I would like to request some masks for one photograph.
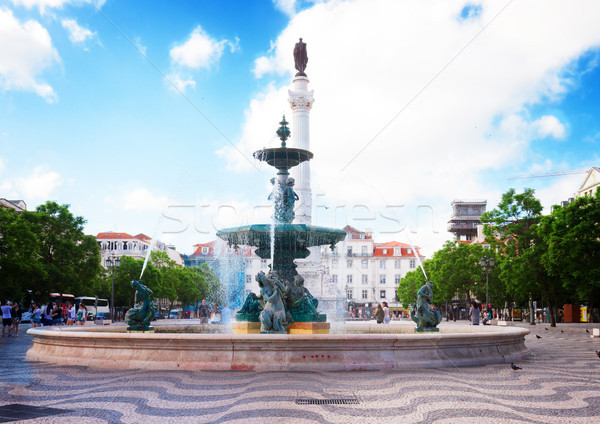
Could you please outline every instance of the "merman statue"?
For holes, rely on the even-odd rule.
[[[153,328],[149,326],[150,322],[155,318],[156,309],[152,303],[152,298],[153,292],[145,285],[141,284],[141,280],[133,280],[130,285],[136,289],[135,299],[141,301],[126,313],[125,320],[129,326],[128,326],[127,331],[153,331]]]
[[[285,293],[285,289],[282,283],[274,277],[270,278],[261,271],[256,275],[256,279],[261,289],[260,293],[265,302],[263,309],[260,313],[259,317],[261,324],[261,333],[286,333],[286,313],[282,298]]]
[[[417,324],[416,332],[436,332],[440,330],[436,327],[442,320],[440,312],[434,309],[431,305],[433,301],[433,283],[430,281],[426,281],[426,284],[419,289],[417,293],[417,299],[416,308],[413,304],[410,314],[411,319]]]

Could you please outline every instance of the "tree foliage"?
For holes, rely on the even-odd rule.
[[[100,262],[100,251],[94,237],[84,235],[83,231],[84,219],[73,215],[69,210],[69,205],[61,205],[50,201],[38,207],[35,211],[25,211],[18,213],[10,209],[0,209],[0,267],[3,283],[0,289],[0,297],[22,300],[29,297],[28,290],[32,297],[44,300],[50,292],[81,293],[85,288],[100,284],[102,273]]]

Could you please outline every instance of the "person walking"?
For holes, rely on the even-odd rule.
[[[14,337],[18,337],[19,324],[20,324],[22,317],[23,311],[18,303],[19,302],[15,302],[12,307],[11,312],[12,319],[13,333]]]
[[[208,305],[207,306],[206,301],[204,298],[199,308],[199,313],[200,323],[203,324],[207,324],[210,314],[210,309]]]
[[[41,321],[42,311],[38,304],[34,303],[32,306],[31,311],[32,315],[31,319],[33,328],[41,327]]]
[[[384,317],[384,311],[381,305],[382,304],[378,304],[374,313],[377,324],[379,324],[383,323]]]
[[[78,325],[85,325],[87,313],[87,311],[83,303],[80,303],[79,308],[76,314],[76,321]]]
[[[43,311],[43,315],[42,324],[45,326],[51,326],[52,324],[52,311],[54,306],[54,302],[49,302],[47,306],[45,307]]]
[[[391,318],[390,319],[389,307],[387,302],[383,302],[384,320],[383,320],[385,324],[390,324]]]
[[[2,332],[2,337],[6,336],[5,335],[6,327],[8,327],[8,337],[11,337],[12,333],[12,319],[11,310],[12,310],[10,301],[6,300],[4,304],[0,308],[2,312],[3,323]]]
[[[228,306],[226,302],[221,310],[221,324],[225,324],[226,325],[230,324],[231,320],[231,315],[232,311],[228,308]]]
[[[62,313],[62,309],[56,304],[55,303],[51,313],[51,325],[61,325],[63,324]]]
[[[469,312],[470,320],[471,318],[472,325],[479,325],[480,317],[480,310],[478,304],[475,302],[473,302]]]
[[[74,325],[76,318],[76,310],[75,305],[68,301],[67,306],[68,309],[67,314],[67,326],[71,326]]]

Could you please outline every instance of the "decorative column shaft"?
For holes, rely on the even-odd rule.
[[[291,134],[293,147],[310,150],[309,120],[310,110],[314,101],[313,94],[313,90],[308,91],[308,85],[309,79],[305,76],[296,76],[293,81],[294,86],[293,90],[289,90],[289,100],[292,111],[292,129]],[[296,181],[295,189],[299,197],[295,210],[295,223],[306,224],[310,224],[312,220],[312,195],[310,179],[310,166],[308,162],[304,162],[292,170],[292,174]]]

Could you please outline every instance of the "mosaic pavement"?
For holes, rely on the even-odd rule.
[[[31,336],[24,334],[28,326],[22,326],[19,338],[0,338],[0,422],[55,423],[258,423],[473,423],[600,423],[600,359],[594,351],[600,350],[600,338],[592,339],[586,331],[599,324],[563,324],[554,329],[544,324],[529,327],[532,332],[525,340],[533,355],[518,363],[523,369],[515,372],[506,364],[479,367],[431,369],[407,371],[317,373],[253,372],[160,372],[95,370],[79,367],[60,367],[24,361],[24,355],[31,343]],[[19,420],[19,408],[26,410],[33,419]]]

